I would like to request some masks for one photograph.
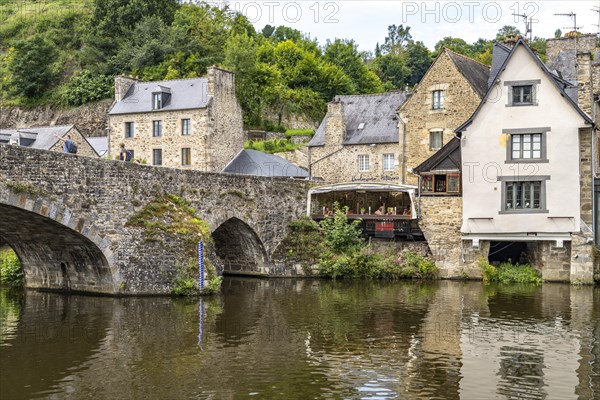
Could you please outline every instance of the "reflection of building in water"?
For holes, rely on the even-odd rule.
[[[488,296],[488,310],[473,309],[471,313],[464,315],[460,338],[462,354],[460,389],[460,398],[478,398],[493,397],[492,393],[509,398],[573,398],[574,390],[578,391],[580,398],[590,398],[592,377],[590,353],[593,324],[593,287],[571,288],[567,286],[547,285],[540,289],[531,288],[531,294],[523,293],[522,289],[505,288]]]

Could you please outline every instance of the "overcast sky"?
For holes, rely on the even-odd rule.
[[[342,38],[352,38],[358,43],[360,49],[373,51],[377,42],[382,43],[387,34],[387,27],[392,24],[410,26],[413,39],[422,41],[432,50],[437,41],[447,36],[458,37],[471,43],[482,37],[488,39],[494,38],[497,31],[504,25],[512,25],[524,32],[526,27],[522,19],[511,14],[525,14],[534,18],[533,35],[546,38],[554,37],[554,32],[559,28],[564,32],[571,30],[574,25],[573,19],[567,16],[555,16],[556,13],[575,13],[581,31],[587,33],[597,33],[598,13],[591,10],[600,6],[600,0],[576,1],[406,1],[372,1],[360,0],[326,1],[282,1],[278,0],[250,1],[241,1],[227,1],[230,7],[245,14],[259,30],[267,24],[291,26],[318,39],[322,45],[327,39]],[[208,2],[217,5],[223,4],[225,0],[216,0]]]

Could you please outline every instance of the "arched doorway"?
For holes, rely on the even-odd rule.
[[[222,262],[224,267],[223,274],[264,275],[268,274],[268,257],[260,239],[253,229],[244,222],[237,218],[230,218],[218,227],[212,234],[215,244],[215,250],[217,255]]]

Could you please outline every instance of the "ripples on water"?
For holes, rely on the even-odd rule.
[[[159,298],[100,298],[29,292],[19,296],[0,290],[0,399],[61,398],[128,399],[232,399],[243,398],[284,399],[343,398],[358,399],[600,399],[600,288],[547,284],[541,287],[484,287],[481,283],[435,282],[430,284],[407,282],[389,284],[359,283],[345,284],[325,281],[225,279],[222,297],[198,300]]]

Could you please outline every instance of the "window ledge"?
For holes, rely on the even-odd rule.
[[[505,160],[505,164],[525,164],[544,163],[549,163],[549,159],[512,159],[510,160]]]
[[[506,104],[506,107],[522,107],[533,106],[537,106],[540,104],[536,103],[519,103],[515,104]]]
[[[549,210],[545,209],[524,209],[520,210],[509,210],[501,211],[497,212],[501,215],[508,214],[538,214],[549,213]]]

